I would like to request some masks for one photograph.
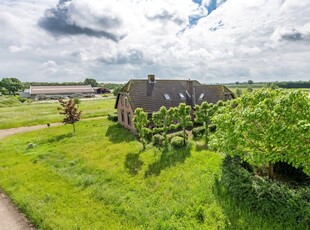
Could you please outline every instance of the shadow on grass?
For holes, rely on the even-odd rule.
[[[125,169],[127,170],[129,174],[134,176],[135,175],[138,173],[141,168],[143,164],[143,162],[139,159],[140,153],[128,153],[126,156],[125,162],[124,165]]]
[[[52,143],[57,142],[59,142],[60,141],[68,138],[68,139],[73,137],[75,135],[72,133],[68,133],[66,134],[58,135],[46,140],[44,140],[38,144]]]
[[[156,161],[148,166],[148,170],[146,171],[144,176],[146,177],[154,175],[156,176],[160,174],[163,169],[168,168],[177,164],[178,163],[183,163],[187,157],[188,158],[191,155],[190,150],[190,146],[188,145],[187,147],[180,149],[173,149],[169,151],[163,151],[161,155],[159,160]]]
[[[108,137],[110,141],[114,143],[129,142],[134,141],[135,139],[134,135],[128,130],[118,124],[110,125],[106,133],[106,137]]]

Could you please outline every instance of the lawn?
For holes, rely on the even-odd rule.
[[[57,102],[36,103],[14,104],[16,106],[4,107],[0,107],[0,129],[15,128],[13,127],[28,126],[56,122],[60,122],[63,116],[59,114],[57,107],[59,107],[59,103]],[[83,112],[81,118],[87,118],[105,116],[109,113],[114,112],[114,108],[115,98],[111,99],[107,99],[93,100],[81,101],[80,108]],[[7,98],[2,98],[0,101],[4,106],[4,102],[7,102]],[[11,97],[10,104],[14,101]]]
[[[149,145],[145,151],[140,152],[142,147],[132,134],[118,125],[103,118],[96,120],[81,121],[77,125],[77,133],[73,135],[70,125],[56,127],[10,137],[0,142],[0,186],[39,229],[282,229],[285,223],[278,223],[246,210],[218,191],[217,181],[221,178],[221,168],[223,156],[206,150],[198,144],[191,143],[187,148],[165,152]],[[29,142],[33,144],[33,148],[28,147]],[[288,228],[294,229],[295,225]]]

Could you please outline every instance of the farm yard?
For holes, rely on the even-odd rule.
[[[179,149],[169,147],[166,151],[149,143],[144,151],[134,135],[119,125],[104,117],[94,120],[83,120],[77,123],[77,131],[74,135],[70,126],[59,126],[9,137],[0,141],[0,187],[38,229],[241,229],[306,229],[309,224],[309,190],[306,189],[295,193],[293,189],[288,189],[289,192],[280,193],[288,187],[284,185],[272,185],[261,178],[249,182],[252,177],[242,169],[233,168],[224,154],[208,150],[205,145],[203,139],[190,139],[186,147]],[[33,124],[60,121],[62,116],[57,115],[57,103],[49,104],[34,104],[3,108],[1,112],[10,111],[11,117],[1,121],[2,128],[6,127],[2,121],[9,127],[16,127],[31,123],[30,117],[26,117],[27,111],[32,111]],[[104,116],[114,111],[114,100],[83,101],[80,106],[88,117]],[[253,203],[246,202],[241,188],[246,191],[258,192],[258,196],[253,196],[248,199]],[[25,123],[9,123],[15,113]],[[260,190],[260,186],[267,188],[267,192]],[[229,176],[234,177],[235,181],[230,181]],[[241,194],[237,199],[232,195]],[[238,187],[238,177],[242,182]],[[43,116],[42,120],[36,118]],[[282,194],[286,196],[276,197]]]

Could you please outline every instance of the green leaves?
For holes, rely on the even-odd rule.
[[[137,108],[134,113],[134,125],[136,129],[139,136],[139,138],[143,146],[143,149],[145,149],[146,139],[145,141],[147,134],[148,136],[149,131],[150,130],[145,127],[149,124],[148,116],[146,112],[141,108]]]
[[[304,171],[310,175],[310,101],[306,94],[300,91],[287,91],[281,90],[261,89],[250,94],[246,94],[234,101],[227,102],[226,106],[219,108],[212,121],[217,125],[217,132],[212,138],[210,145],[214,148],[231,155],[237,155],[252,164],[257,166],[271,162],[273,163],[281,161],[291,163],[295,168],[303,167]]]

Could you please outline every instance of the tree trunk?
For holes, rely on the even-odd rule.
[[[205,144],[208,145],[209,139],[209,135],[207,134],[209,134],[208,130],[209,132],[208,127],[209,129],[207,122],[205,125]]]
[[[185,147],[186,143],[186,131],[184,127],[183,132],[183,144]]]
[[[269,176],[270,179],[274,179],[275,175],[274,177],[274,164],[271,162],[269,162],[269,166],[268,170]]]
[[[76,130],[75,129],[75,124],[73,122],[72,126],[73,125],[74,134]]]

